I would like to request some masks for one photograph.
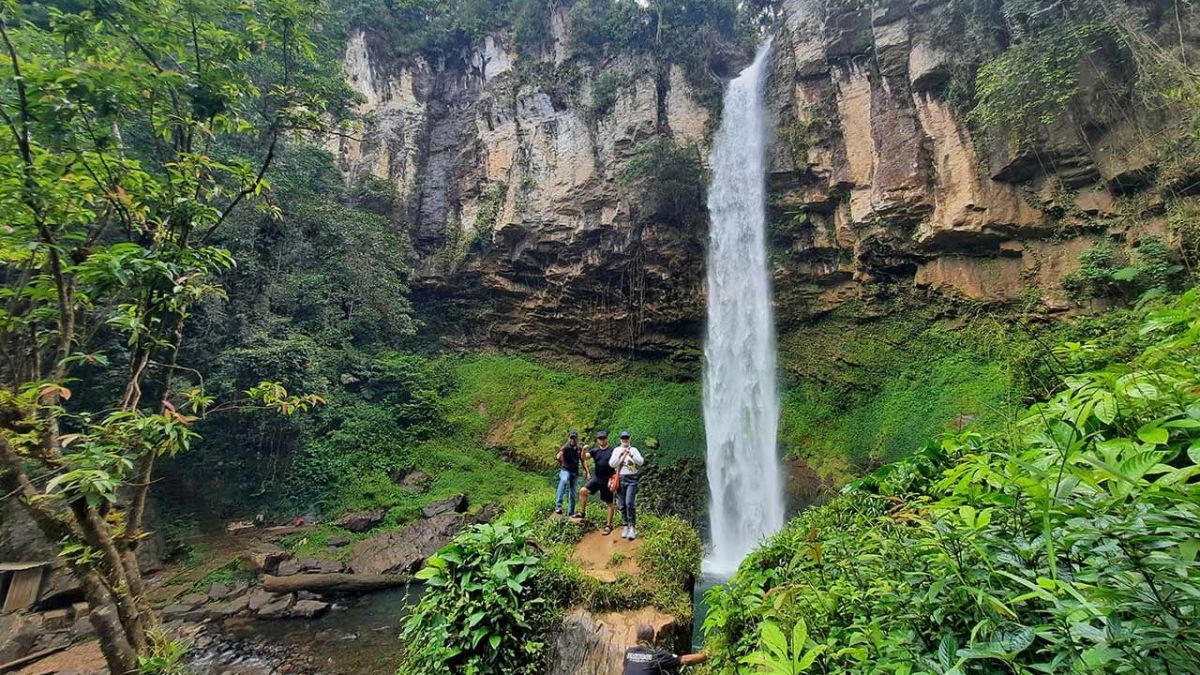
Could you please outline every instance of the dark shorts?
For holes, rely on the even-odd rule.
[[[593,474],[589,481],[584,487],[590,494],[599,494],[602,501],[606,503],[612,503],[614,497],[613,493],[609,490],[607,477],[603,479]]]

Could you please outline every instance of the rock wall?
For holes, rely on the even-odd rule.
[[[329,145],[349,178],[372,175],[390,182],[398,195],[397,223],[407,228],[417,253],[413,286],[418,306],[450,342],[518,349],[544,349],[593,357],[633,355],[695,359],[703,324],[704,226],[684,227],[635,218],[619,175],[641,142],[663,135],[706,152],[715,119],[680,68],[644,55],[617,55],[598,63],[573,53],[561,6],[551,14],[552,39],[539,55],[518,55],[503,33],[490,36],[458,66],[389,58],[366,31],[353,33],[344,55],[348,78],[363,97],[363,133]],[[857,3],[785,0],[780,5],[770,97],[778,135],[772,149],[770,202],[778,310],[781,323],[798,322],[868,296],[883,282],[991,304],[1041,299],[1051,311],[1071,310],[1060,280],[1078,266],[1078,254],[1105,239],[1123,240],[1163,228],[1154,205],[1129,217],[1116,198],[1146,188],[1155,164],[1145,140],[1157,123],[1095,94],[1129,89],[1126,75],[1094,54],[1080,64],[1081,94],[1038,144],[1016,147],[975,137],[944,93],[956,56],[935,33],[948,22],[949,0],[894,0],[855,10]],[[593,91],[602,76],[621,82],[611,106],[595,106]]]

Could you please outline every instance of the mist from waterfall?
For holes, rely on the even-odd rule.
[[[765,184],[770,130],[763,100],[771,41],[761,47],[753,63],[727,86],[722,122],[710,156],[712,178],[708,194],[710,225],[707,261],[707,332],[704,353],[704,414],[710,494],[711,553],[704,563],[707,573],[729,576],[763,537],[776,533],[784,523],[784,505],[781,472],[776,448],[779,419],[776,346],[765,235]]]

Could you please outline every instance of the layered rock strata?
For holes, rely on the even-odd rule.
[[[666,137],[706,154],[713,121],[700,91],[679,67],[644,55],[621,54],[600,61],[574,53],[561,6],[551,14],[552,34],[540,54],[518,54],[503,32],[490,36],[457,66],[391,58],[362,30],[353,34],[344,55],[348,79],[363,96],[364,131],[355,138],[338,139],[329,145],[349,178],[383,178],[396,190],[396,225],[407,228],[415,250],[414,294],[428,321],[455,342],[596,356],[637,355],[695,358],[703,323],[703,263],[706,232],[702,222],[687,228],[637,216],[621,173],[643,142]],[[1060,119],[1031,144],[976,137],[945,93],[957,63],[944,35],[955,5],[947,0],[894,0],[856,9],[857,3],[786,0],[780,6],[770,98],[777,131],[771,154],[770,196],[778,314],[785,325],[873,295],[879,283],[896,284],[986,303],[1041,300],[1052,310],[1071,310],[1060,281],[1077,267],[1079,253],[1103,241],[1127,241],[1162,230],[1161,209],[1129,206],[1120,198],[1149,188],[1157,158],[1149,140],[1163,124],[1128,101],[1130,76],[1097,52],[1079,63],[1080,92]],[[1189,45],[1200,44],[1200,36],[1180,32]],[[611,101],[596,93],[616,83]],[[605,321],[606,331],[589,330],[593,320]]]

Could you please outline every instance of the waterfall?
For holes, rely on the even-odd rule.
[[[778,532],[784,521],[783,491],[776,445],[780,409],[776,383],[776,349],[765,235],[765,186],[769,127],[762,100],[770,48],[770,40],[759,51],[753,63],[731,82],[725,95],[723,118],[710,158],[712,180],[708,195],[710,223],[707,263],[707,332],[704,353],[704,408],[712,549],[705,568],[712,574],[729,575],[762,538]]]

